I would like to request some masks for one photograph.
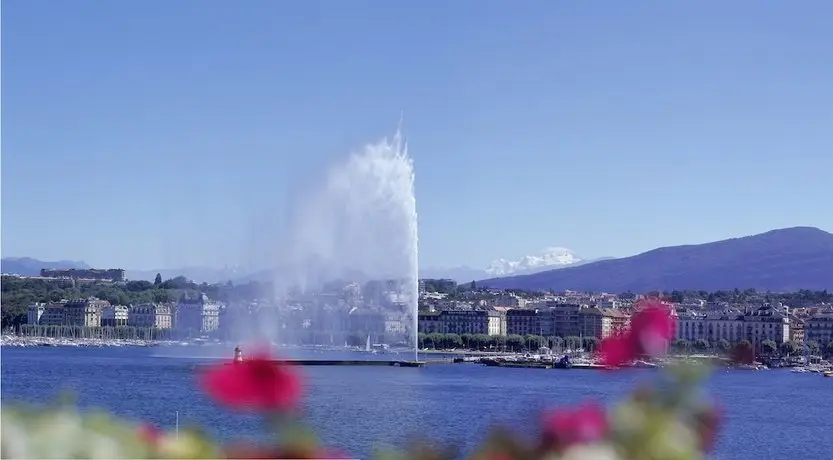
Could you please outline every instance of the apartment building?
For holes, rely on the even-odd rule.
[[[145,303],[136,305],[128,309],[128,317],[127,324],[132,327],[143,328],[172,329],[173,325],[173,317],[171,305],[156,303]]]

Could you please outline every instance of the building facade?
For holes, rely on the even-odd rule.
[[[65,324],[71,326],[96,327],[100,327],[102,310],[111,305],[108,301],[91,297],[87,299],[72,300],[66,303],[63,308],[65,316]]]
[[[805,329],[804,327],[805,338],[808,342],[813,341],[824,347],[833,340],[833,313],[821,313],[812,316],[805,321]]]
[[[504,315],[496,311],[474,310],[457,310],[455,311],[444,311],[437,313],[423,313],[418,316],[418,328],[420,333],[429,334],[433,333],[450,334],[467,334],[472,335],[477,334],[498,336],[505,334],[506,326]]]
[[[126,280],[124,269],[42,269],[40,273],[42,277],[59,278],[84,279],[91,279],[104,281],[123,282]]]
[[[119,305],[109,305],[102,308],[101,313],[101,327],[124,327],[128,326],[129,315],[127,306]]]
[[[194,299],[182,298],[178,304],[176,310],[176,329],[185,333],[204,334],[212,332],[219,328],[219,318],[221,306],[218,302],[212,301],[203,293],[198,298]]]
[[[34,302],[28,305],[27,316],[27,325],[36,325],[40,324],[41,318],[44,312],[47,307],[45,303]]]
[[[704,340],[711,342],[723,340],[733,343],[747,340],[757,347],[764,341],[770,340],[778,344],[791,340],[789,319],[787,315],[771,307],[762,307],[758,309],[745,312],[732,311],[712,313],[704,315],[687,312],[677,315],[676,339],[689,341]]]
[[[146,303],[133,306],[128,310],[128,325],[132,327],[143,328],[172,329],[173,325],[172,310],[170,305],[157,303]]]
[[[542,329],[537,310],[527,309],[513,309],[506,312],[506,331],[507,335],[540,335]]]

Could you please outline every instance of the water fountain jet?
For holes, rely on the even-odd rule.
[[[365,146],[331,168],[322,185],[304,197],[296,225],[292,248],[292,259],[299,277],[295,283],[302,285],[307,284],[312,274],[321,281],[325,278],[349,278],[360,272],[367,280],[396,280],[398,288],[386,302],[386,314],[395,314],[398,308],[405,336],[413,346],[415,361],[418,357],[418,234],[413,163],[399,127],[393,136]],[[315,260],[311,269],[310,260]]]

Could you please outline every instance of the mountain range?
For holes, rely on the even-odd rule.
[[[565,248],[549,248],[536,256],[526,256],[516,260],[498,259],[483,270],[464,266],[445,269],[425,269],[420,271],[421,278],[448,278],[463,282],[478,280],[481,286],[505,289],[602,291],[613,292],[693,289],[697,290],[742,289],[753,288],[763,291],[788,291],[798,289],[833,290],[833,234],[811,227],[795,227],[769,231],[761,234],[702,244],[659,248],[630,257],[583,260]],[[364,275],[354,270],[335,269],[315,260],[311,260],[299,269],[281,267],[255,272],[236,267],[217,268],[199,267],[159,270],[126,270],[127,279],[151,280],[160,272],[164,279],[183,276],[198,282],[214,283],[227,281],[242,282],[253,280],[297,279],[298,271],[309,274],[305,280],[314,285],[335,278],[364,279]],[[25,258],[2,258],[2,273],[37,276],[42,268],[91,268],[83,261],[67,261],[49,262]]]
[[[487,279],[479,282],[481,286],[504,289],[510,288],[529,290],[632,292],[683,290],[688,289],[709,291],[754,288],[761,291],[790,291],[800,289],[820,290],[833,289],[833,234],[811,227],[792,227],[749,236],[701,244],[659,248],[630,257],[599,261],[578,266],[545,271],[532,274]]]
[[[478,279],[537,273],[543,271],[568,267],[578,266],[600,260],[605,260],[610,258],[584,260],[577,256],[569,249],[558,247],[545,248],[539,255],[528,255],[516,260],[509,260],[502,258],[495,260],[485,269],[479,269],[466,266],[461,266],[449,268],[428,268],[420,270],[420,278],[443,279],[452,279],[459,282],[465,282]]]
[[[539,255],[525,256],[517,260],[498,259],[492,262],[488,268],[480,269],[463,266],[450,268],[420,269],[420,277],[438,279],[442,278],[453,279],[459,282],[466,282],[478,279],[516,274],[528,274],[560,267],[575,266],[590,262],[581,259],[568,249],[562,248],[547,248]],[[153,280],[158,272],[165,279],[182,276],[197,282],[215,283],[230,280],[235,282],[262,281],[283,278],[292,278],[294,268],[286,267],[275,267],[268,270],[252,271],[237,267],[214,268],[197,266],[190,266],[177,269],[137,270],[126,269],[126,278],[132,280]],[[91,268],[88,264],[78,261],[48,262],[30,258],[2,258],[2,273],[10,273],[28,276],[37,276],[42,268]],[[366,277],[354,270],[337,270],[318,260],[312,258],[299,270],[308,274],[306,278],[312,282],[320,282],[333,277],[343,277],[360,280]]]

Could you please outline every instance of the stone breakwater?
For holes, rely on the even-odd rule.
[[[145,347],[171,344],[175,342],[129,339],[104,339],[82,338],[63,338],[41,337],[22,337],[10,335],[5,335],[0,338],[0,346],[5,347],[31,347],[42,346],[65,347]]]

